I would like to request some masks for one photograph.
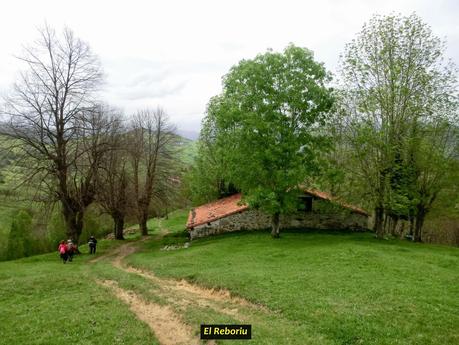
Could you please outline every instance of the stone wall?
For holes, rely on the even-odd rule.
[[[315,201],[312,212],[301,212],[291,215],[281,216],[280,223],[281,229],[294,228],[336,229],[362,230],[368,228],[368,217],[357,213],[352,213],[347,210],[334,207],[328,207],[327,202]],[[194,227],[189,233],[191,239],[228,232],[243,230],[257,230],[271,228],[271,217],[268,215],[257,210],[247,210],[220,219],[212,222]]]

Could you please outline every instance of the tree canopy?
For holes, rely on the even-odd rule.
[[[322,64],[316,62],[311,51],[290,44],[282,53],[269,51],[250,60],[243,60],[231,69],[223,79],[223,92],[210,101],[203,131],[214,146],[213,154],[222,157],[225,162],[224,180],[230,181],[243,192],[246,202],[272,215],[273,237],[279,236],[279,220],[280,214],[291,212],[297,208],[299,186],[309,177],[319,172],[321,165],[321,153],[330,147],[329,140],[320,128],[333,104],[332,90],[325,84],[330,80],[330,76]]]
[[[342,119],[337,124],[345,128],[343,145],[347,147],[349,155],[370,195],[375,212],[375,231],[380,238],[385,234],[384,224],[388,221],[395,228],[399,219],[408,219],[415,228],[415,237],[420,241],[420,233],[425,216],[443,185],[448,169],[448,161],[457,150],[457,71],[454,65],[444,58],[445,45],[417,15],[406,15],[375,16],[366,24],[356,38],[346,46],[342,59],[342,91],[340,101]]]

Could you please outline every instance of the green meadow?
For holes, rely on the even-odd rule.
[[[459,250],[455,248],[414,243],[396,240],[377,241],[371,233],[351,233],[300,231],[282,233],[280,240],[272,240],[267,232],[239,232],[193,241],[189,247],[175,250],[162,250],[167,244],[183,244],[187,239],[183,229],[187,211],[175,211],[166,219],[153,219],[149,221],[152,237],[139,243],[135,236],[122,243],[134,242],[139,250],[125,259],[126,264],[163,278],[184,279],[198,286],[229,290],[231,295],[243,298],[262,309],[256,310],[243,309],[244,320],[253,324],[253,344],[454,344],[459,342],[457,326],[459,322]],[[107,279],[114,281],[122,288],[134,292],[144,300],[172,307],[198,336],[200,323],[237,323],[241,320],[200,305],[177,306],[177,295],[166,295],[159,285],[143,277],[111,266],[110,257],[92,263],[83,245],[83,254],[64,266],[55,253],[0,263],[0,333],[5,344],[157,344],[155,335],[146,324],[139,320],[126,304],[115,298],[111,292],[95,282]],[[121,242],[102,240],[97,256],[114,250]],[[160,230],[169,232],[163,237],[159,236]],[[219,341],[226,344],[240,341]]]

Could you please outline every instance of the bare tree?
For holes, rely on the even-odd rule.
[[[130,148],[129,153],[132,171],[136,213],[142,235],[148,235],[147,222],[150,213],[150,209],[153,205],[157,207],[167,200],[169,191],[174,184],[174,172],[177,166],[176,157],[177,159],[176,150],[178,142],[178,138],[174,133],[174,128],[170,125],[166,113],[162,109],[158,108],[154,110],[147,109],[139,112],[134,116],[131,124],[130,139]]]
[[[112,217],[114,224],[114,233],[115,239],[124,240],[123,232],[125,219],[130,207],[130,194],[128,189],[129,185],[128,181],[130,173],[127,164],[127,134],[120,115],[112,112],[113,121],[111,129],[107,139],[110,149],[105,156],[100,165],[97,176],[97,200],[106,212]]]
[[[95,194],[94,185],[95,170],[102,154],[106,149],[103,140],[107,125],[100,108],[96,106],[94,95],[102,81],[102,76],[100,63],[87,44],[74,36],[71,30],[65,29],[60,37],[53,29],[46,27],[39,31],[41,37],[31,46],[26,48],[23,56],[19,58],[27,67],[15,85],[12,94],[6,98],[5,115],[7,119],[1,129],[2,133],[14,139],[12,142],[25,158],[29,167],[26,181],[31,181],[33,176],[40,176],[40,186],[45,188],[49,195],[61,203],[69,237],[78,240],[82,230],[84,210],[94,199]]]

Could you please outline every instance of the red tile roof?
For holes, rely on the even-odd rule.
[[[361,214],[366,216],[370,215],[364,210],[356,206],[344,202],[338,198],[333,196],[330,194],[326,192],[321,191],[314,189],[304,189],[304,193],[307,194],[314,196],[318,198],[330,201],[338,204],[345,208],[349,209],[353,212]]]
[[[187,223],[187,228],[189,228],[211,222],[219,219],[248,209],[248,205],[244,204],[240,204],[241,199],[242,195],[239,193],[234,195],[220,199],[216,201],[200,206],[195,208],[190,211]]]
[[[192,209],[189,214],[187,223],[186,225],[188,229],[226,217],[233,214],[247,210],[249,206],[245,204],[241,204],[242,195],[239,193],[234,195],[227,197],[218,200]],[[353,212],[368,216],[368,213],[362,209],[352,205],[345,203],[325,192],[313,189],[305,189],[303,193],[322,199],[331,201],[337,203],[343,207],[350,209]]]

